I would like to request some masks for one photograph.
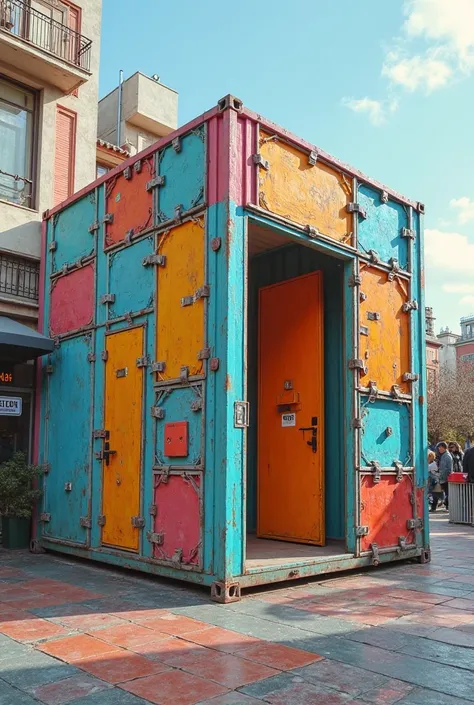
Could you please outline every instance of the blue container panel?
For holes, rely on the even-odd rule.
[[[153,253],[153,237],[150,236],[130,246],[109,254],[109,293],[115,294],[115,301],[109,305],[109,319],[113,319],[124,315],[129,312],[136,312],[149,307],[153,305],[154,293],[154,285],[155,265],[144,266],[143,261],[146,256]]]
[[[181,151],[177,152],[171,145],[165,148],[159,155],[159,175],[165,177],[165,184],[158,189],[158,223],[175,218],[175,208],[180,205],[184,212],[204,203],[205,193],[205,147],[206,131],[203,125],[180,139]]]
[[[358,231],[358,249],[366,255],[371,249],[377,252],[382,261],[387,262],[392,258],[397,259],[401,267],[405,269],[408,267],[408,250],[407,239],[402,236],[402,229],[408,227],[408,221],[407,214],[403,205],[393,201],[386,203],[382,201],[382,192],[361,184],[358,191],[358,202],[366,211],[367,217],[364,219],[359,216]]]
[[[156,421],[156,434],[155,465],[167,465],[196,467],[203,464],[203,389],[201,383],[187,387],[177,388],[168,388],[158,393],[156,405],[164,411],[164,418]],[[184,457],[170,457],[166,455],[166,423],[188,422],[188,454]]]
[[[93,254],[95,250],[96,234],[89,232],[90,226],[96,222],[96,194],[95,190],[73,203],[53,217],[54,229],[54,239],[56,243],[56,248],[52,253],[52,272],[57,271],[67,264],[73,263],[82,257]]]
[[[81,526],[80,519],[89,515],[90,488],[89,483],[91,469],[90,465],[92,396],[92,380],[93,366],[87,359],[88,353],[92,352],[91,335],[64,340],[59,348],[50,356],[54,372],[48,376],[46,436],[44,451],[44,460],[51,465],[45,480],[44,511],[51,514],[50,522],[44,524],[44,535],[82,544],[86,542],[87,533],[85,528]]]
[[[408,405],[384,399],[380,399],[370,403],[367,396],[361,396],[362,422],[362,434],[361,465],[369,466],[371,461],[377,461],[381,467],[394,467],[394,461],[400,461],[408,467],[413,463],[410,457],[410,411]]]

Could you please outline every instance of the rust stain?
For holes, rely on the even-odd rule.
[[[225,391],[231,391],[232,387],[232,385],[231,376],[228,374],[226,374],[225,383]]]

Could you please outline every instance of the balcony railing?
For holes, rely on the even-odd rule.
[[[37,302],[39,295],[39,263],[22,258],[4,254],[0,254],[0,295],[4,294]]]
[[[92,41],[81,35],[67,26],[38,11],[22,0],[0,0],[0,30],[7,31],[12,34],[31,44],[87,71],[90,71],[90,62]]]

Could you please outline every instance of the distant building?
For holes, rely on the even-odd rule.
[[[461,336],[453,332],[447,327],[440,331],[437,338],[442,345],[439,351],[440,370],[444,372],[454,373],[456,369],[456,344],[460,339]]]
[[[426,307],[425,312],[426,338],[426,354],[427,376],[428,389],[432,390],[436,388],[439,382],[440,368],[440,351],[442,347],[442,343],[436,338],[434,325],[435,319],[432,307]]]
[[[456,344],[456,355],[458,367],[464,363],[474,363],[474,314],[461,318],[461,335]]]

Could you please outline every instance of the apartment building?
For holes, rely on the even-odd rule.
[[[460,365],[468,363],[474,363],[474,314],[471,314],[460,319],[461,331],[461,335],[456,344],[456,354],[458,369]]]
[[[425,307],[425,314],[426,338],[426,353],[427,381],[429,391],[434,391],[437,387],[439,383],[440,367],[440,361],[439,356],[442,345],[435,335],[435,319],[432,307]]]

